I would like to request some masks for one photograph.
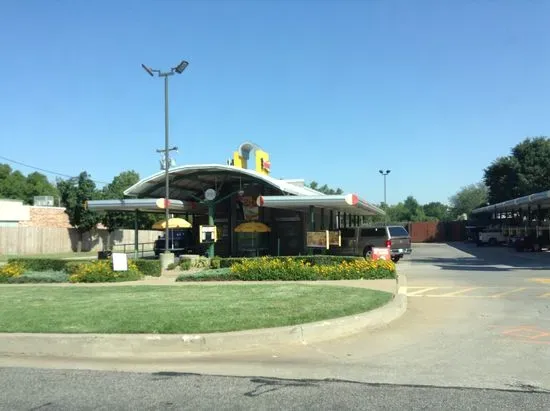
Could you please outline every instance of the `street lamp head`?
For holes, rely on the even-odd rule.
[[[379,172],[381,174],[383,174],[383,170],[380,169]]]
[[[392,170],[386,170],[386,174],[389,174],[391,171]]]
[[[180,74],[185,70],[189,63],[186,61],[184,60],[180,62],[179,65],[174,68],[175,71],[179,74]]]
[[[151,68],[143,64],[142,65],[143,68],[149,75],[154,76],[153,71]]]

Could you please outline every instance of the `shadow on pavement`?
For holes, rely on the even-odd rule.
[[[447,245],[455,249],[471,255],[473,257],[423,257],[413,258],[415,262],[434,264],[444,270],[471,271],[502,272],[511,271],[519,269],[536,270],[550,270],[550,253],[519,253],[512,248],[500,246],[501,247],[479,247],[474,244],[457,242],[448,242]]]

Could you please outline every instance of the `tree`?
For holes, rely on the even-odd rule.
[[[112,182],[103,188],[101,195],[103,199],[123,199],[125,190],[135,184],[140,180],[139,174],[133,170],[122,172],[113,178]],[[105,225],[110,233],[117,229],[134,229],[135,225],[135,214],[130,212],[125,212],[109,211],[104,213],[101,218],[101,222]],[[138,216],[138,229],[150,229],[156,220],[152,215],[141,213]]]
[[[53,196],[55,199],[59,194],[55,186],[50,183],[45,175],[37,172],[33,172],[27,176],[26,180],[25,195],[25,201],[29,204],[33,204],[35,196]]]
[[[484,182],[488,188],[489,196],[488,200],[492,203],[500,202],[542,191],[548,190],[550,183],[550,139],[546,137],[537,137],[533,138],[527,138],[512,149],[510,156],[497,158],[491,165],[484,170]]]
[[[68,214],[70,224],[78,231],[79,235],[77,251],[82,251],[82,234],[96,227],[100,220],[100,215],[92,211],[88,210],[85,206],[85,201],[96,199],[99,197],[95,184],[86,171],[83,171],[78,177],[67,180],[62,180],[58,181],[57,186],[60,194],[61,204],[66,208],[65,212]]]
[[[5,198],[22,200],[25,204],[33,204],[34,196],[58,196],[55,186],[50,183],[45,175],[38,172],[34,172],[25,177],[20,171],[13,171],[9,165],[5,164],[0,164],[0,198]]]
[[[440,221],[444,221],[449,219],[449,207],[441,202],[430,202],[422,206],[424,213],[427,219],[431,219]]]
[[[343,190],[341,188],[333,189],[329,187],[325,184],[323,186],[319,186],[319,184],[315,181],[313,181],[307,186],[322,193],[329,195],[338,195],[343,194]]]
[[[487,204],[488,196],[488,190],[484,183],[476,183],[478,184],[473,184],[463,187],[454,195],[450,198],[451,210],[451,214],[452,218],[458,218],[463,214],[469,215],[473,209],[478,208]]]
[[[25,196],[26,186],[26,178],[20,171],[16,171],[10,172],[6,175],[7,169],[11,170],[8,165],[8,169],[4,168],[1,173],[6,176],[0,180],[0,198],[17,199],[25,201],[26,195]]]

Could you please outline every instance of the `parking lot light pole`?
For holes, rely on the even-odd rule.
[[[387,175],[392,171],[388,169],[389,170],[383,171],[385,170],[379,170],[379,173],[383,176],[384,182],[384,203],[387,207],[386,189],[386,179]]]
[[[182,60],[177,66],[170,69],[170,71],[163,71],[151,68],[143,64],[142,67],[149,75],[154,76],[155,72],[160,77],[164,77],[165,129],[165,145],[163,150],[157,150],[157,152],[164,154],[165,186],[165,220],[166,225],[165,230],[165,257],[164,261],[166,264],[169,260],[168,254],[172,254],[169,251],[169,173],[170,163],[169,152],[172,151],[177,150],[177,147],[169,148],[169,112],[168,89],[168,78],[176,73],[181,74],[188,65],[188,61]]]

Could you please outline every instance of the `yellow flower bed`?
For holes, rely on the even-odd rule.
[[[112,271],[112,260],[98,260],[96,261],[83,263],[75,265],[72,269],[72,273],[69,277],[69,281],[73,283],[85,282],[89,283],[94,282],[107,282],[130,281],[142,279],[143,276],[138,269],[136,263],[131,260],[128,261],[128,271]]]
[[[14,277],[18,277],[22,275],[25,269],[24,265],[18,262],[11,262],[0,267],[0,277],[9,278]]]
[[[292,281],[301,280],[329,280],[352,279],[372,279],[395,278],[396,272],[395,264],[391,261],[358,259],[349,261],[345,261],[335,264],[322,264],[316,265],[307,261],[303,261],[289,257],[285,258],[277,258],[264,257],[256,259],[245,259],[241,262],[231,266],[231,272],[237,276],[240,280],[288,280]]]

